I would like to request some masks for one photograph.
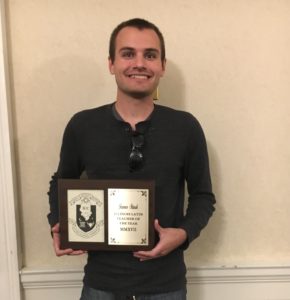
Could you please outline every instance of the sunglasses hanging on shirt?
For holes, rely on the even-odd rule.
[[[138,132],[133,132],[131,136],[132,149],[131,150],[129,157],[129,166],[131,171],[134,171],[139,169],[142,167],[144,160],[143,154],[141,151],[144,146],[144,135]]]

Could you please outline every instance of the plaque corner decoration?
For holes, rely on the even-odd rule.
[[[85,179],[58,179],[59,213],[60,211],[61,249],[71,248],[77,250],[108,250],[127,251],[148,250],[154,248],[154,197],[155,185],[153,180],[107,180]]]

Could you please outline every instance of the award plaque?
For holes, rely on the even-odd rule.
[[[154,247],[154,196],[155,186],[154,181],[146,180],[104,180],[82,179],[58,179],[58,191],[60,222],[60,245],[61,249],[71,248],[77,250],[107,250],[128,251],[149,250]]]

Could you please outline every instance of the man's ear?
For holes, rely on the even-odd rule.
[[[167,61],[165,57],[162,63],[162,68],[164,73],[166,69],[166,63]]]
[[[114,71],[114,65],[111,58],[109,56],[108,59],[108,64],[109,70],[111,74],[115,74]]]
[[[166,69],[166,60],[165,58],[162,62],[162,72],[161,76],[162,78],[164,74]]]

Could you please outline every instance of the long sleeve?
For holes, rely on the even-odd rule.
[[[51,179],[48,193],[49,199],[50,211],[48,215],[47,215],[50,226],[54,226],[58,221],[58,189],[57,182],[58,178],[79,178],[83,170],[82,162],[81,161],[79,151],[79,141],[76,140],[75,127],[75,122],[73,117],[68,124],[64,132],[61,150],[60,155],[60,159],[58,167],[57,172],[55,172]]]
[[[187,232],[188,238],[185,248],[188,246],[191,241],[198,237],[201,231],[207,224],[214,211],[215,198],[212,192],[212,188],[209,167],[209,163],[206,142],[203,130],[197,120],[193,118],[193,122],[190,127],[190,135],[188,142],[187,153],[185,163],[185,177],[187,184],[189,198],[188,199],[188,205],[185,216],[180,227],[184,229]]]

